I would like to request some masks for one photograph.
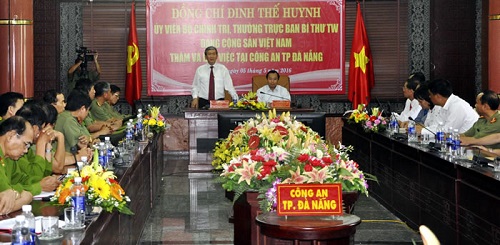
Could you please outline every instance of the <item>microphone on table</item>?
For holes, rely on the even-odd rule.
[[[260,91],[260,95],[261,94],[269,95],[270,96],[279,98],[285,100],[289,100],[289,99],[284,97],[272,94],[266,93],[262,91]]]
[[[424,129],[425,129],[429,132],[434,135],[434,136],[437,141],[437,134],[431,130],[423,124],[419,122],[417,122],[410,116],[407,118],[411,121],[415,122],[415,124],[419,125]],[[430,142],[429,145],[430,148],[436,150],[440,151],[441,149],[441,143],[435,142]]]
[[[80,171],[76,157],[76,153],[78,152],[78,144],[75,145],[70,148],[70,151],[74,158],[77,171],[78,171],[79,176],[81,176]]]

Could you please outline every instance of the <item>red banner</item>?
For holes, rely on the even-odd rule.
[[[130,105],[134,105],[134,101],[140,99],[142,90],[142,77],[140,59],[136,26],[135,7],[135,3],[132,3],[130,18],[129,35],[127,48],[126,77],[125,97]]]
[[[358,104],[363,104],[367,105],[370,101],[371,97],[370,92],[374,85],[374,75],[372,55],[361,11],[359,1],[357,4],[357,14],[351,51],[349,71],[349,91],[348,98],[352,103],[355,110],[358,106]]]
[[[342,202],[342,187],[340,183],[334,184],[277,184],[277,214],[281,216],[287,215],[292,216],[309,216],[332,215],[343,215]]]
[[[252,75],[266,74],[271,68],[282,74],[291,76],[291,94],[345,94],[344,71],[344,0],[283,2],[266,0],[254,1],[198,1],[148,0],[146,8],[147,22],[148,92],[149,96],[166,95],[189,95],[196,68],[206,62],[203,51],[208,46],[216,46],[219,52],[218,61],[229,69],[235,87],[238,93],[245,93],[251,90]]]

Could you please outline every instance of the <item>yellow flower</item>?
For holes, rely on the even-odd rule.
[[[110,187],[108,183],[102,177],[96,176],[94,176],[90,178],[89,181],[90,186],[94,188],[95,193],[100,197],[104,199],[108,199],[110,195]]]
[[[156,120],[153,118],[151,118],[148,123],[149,126],[153,126],[156,125]]]
[[[163,127],[165,125],[163,121],[158,121],[157,124],[159,127]]]

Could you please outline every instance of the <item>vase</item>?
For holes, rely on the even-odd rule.
[[[342,194],[343,206],[343,210],[345,213],[352,214],[353,210],[354,212],[355,203],[358,199],[360,194],[360,192],[356,191],[343,191]]]
[[[250,191],[243,194],[234,202],[233,209],[234,233],[234,244],[253,245],[259,244],[259,233],[258,226],[255,219],[262,211],[260,211],[259,201],[258,197],[259,193],[255,191]],[[353,212],[355,203],[358,199],[360,194],[358,191],[343,191],[342,194],[343,206],[344,212],[350,214]]]
[[[249,245],[253,245],[257,244],[258,238],[259,233],[257,229],[258,227],[255,220],[256,216],[261,213],[258,201],[258,197],[259,193],[255,191],[249,191],[242,194],[234,203],[233,208],[234,240],[234,244]]]

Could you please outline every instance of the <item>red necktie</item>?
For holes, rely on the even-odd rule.
[[[212,100],[216,99],[214,97],[214,92],[215,88],[214,83],[214,75],[213,70],[214,66],[210,66],[211,72],[210,70],[209,87],[209,93],[208,100]]]

